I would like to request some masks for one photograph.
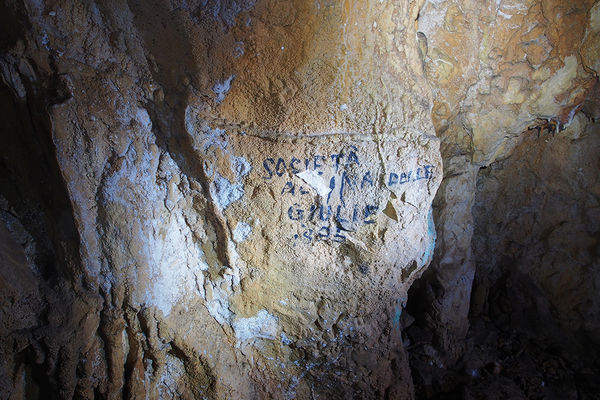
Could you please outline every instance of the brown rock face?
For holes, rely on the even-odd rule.
[[[439,147],[430,116],[432,100],[418,54],[415,24],[420,4],[413,1],[156,1],[144,2],[8,2],[3,5],[5,18],[2,60],[3,143],[2,188],[3,253],[9,261],[2,266],[3,305],[2,366],[3,397],[20,398],[51,393],[58,398],[315,398],[412,398],[412,383],[400,333],[400,319],[408,288],[430,262],[435,241],[431,204],[443,175]]]
[[[596,281],[584,272],[595,269],[592,259],[596,258],[598,216],[585,210],[597,208],[593,186],[586,184],[575,191],[572,198],[565,197],[567,182],[581,178],[588,183],[597,180],[598,144],[578,115],[581,110],[593,122],[598,118],[595,113],[597,96],[594,86],[598,72],[598,3],[593,1],[503,1],[450,1],[426,1],[419,13],[418,25],[425,68],[434,93],[433,121],[441,141],[445,175],[434,204],[438,241],[430,275],[420,291],[432,305],[422,319],[434,332],[440,359],[450,366],[461,357],[468,329],[472,282],[476,275],[483,286],[477,286],[476,310],[502,274],[519,272],[533,280],[547,302],[557,308],[546,322],[557,318],[573,328],[593,325],[597,323],[595,302],[589,299],[589,282]],[[562,245],[553,233],[561,223],[573,241]],[[561,258],[562,250],[579,254]],[[574,290],[569,297],[565,295],[566,286]],[[568,170],[575,174],[568,179],[563,172]],[[581,146],[592,151],[584,157]],[[593,223],[581,225],[588,217]],[[536,190],[541,197],[531,198]],[[555,204],[551,212],[547,202]],[[562,171],[551,175],[547,170]],[[586,137],[585,146],[579,137]]]
[[[330,398],[444,398],[455,394],[468,398],[593,398],[600,388],[578,383],[594,381],[600,344],[599,255],[600,200],[599,83],[600,2],[591,0],[424,0],[117,0],[75,1],[7,0],[0,2],[0,328],[0,398],[301,399]]]

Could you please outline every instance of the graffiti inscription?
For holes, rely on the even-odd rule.
[[[375,218],[380,210],[373,196],[366,196],[366,192],[372,193],[382,186],[392,190],[411,183],[431,180],[434,175],[434,165],[422,165],[412,169],[382,172],[365,164],[361,164],[356,147],[351,146],[349,151],[326,155],[316,154],[310,157],[266,157],[262,163],[262,180],[277,186],[276,191],[280,198],[292,204],[287,208],[287,218],[299,225],[299,231],[293,237],[294,241],[301,240],[309,243],[315,241],[331,241],[341,243],[347,239],[347,232],[355,231],[361,225],[376,224]],[[315,199],[315,190],[319,196]]]

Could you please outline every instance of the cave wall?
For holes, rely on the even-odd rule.
[[[597,1],[425,1],[249,0],[44,2],[4,0],[0,10],[2,150],[0,174],[1,398],[347,398],[412,398],[415,394],[406,348],[425,348],[426,365],[449,368],[464,356],[471,317],[484,316],[506,326],[520,326],[593,358],[599,338],[598,317],[598,157],[600,5]],[[402,330],[421,327],[408,336]]]
[[[473,248],[477,271],[471,313],[500,313],[486,308],[508,308],[502,311],[518,324],[537,334],[553,335],[552,340],[573,347],[587,343],[598,345],[600,340],[599,321],[600,306],[595,295],[599,287],[598,275],[599,259],[598,226],[600,171],[598,167],[600,142],[599,125],[592,123],[582,114],[578,114],[564,131],[557,133],[531,131],[524,134],[523,140],[514,150],[509,158],[494,163],[480,172],[473,215],[477,223],[474,235]],[[515,302],[485,302],[495,290],[489,286],[500,283],[517,275],[525,287],[531,283],[531,292],[508,294]],[[593,346],[586,346],[577,353],[592,356]]]
[[[431,117],[432,98],[419,55],[415,21],[421,4],[413,1],[131,1],[86,2],[3,2],[2,71],[3,114],[2,197],[3,253],[11,261],[3,264],[2,398],[115,398],[311,398],[315,396],[375,398],[412,398],[413,391],[406,353],[402,344],[400,319],[410,286],[434,256],[435,234],[431,204],[442,177],[441,156]]]
[[[425,69],[434,94],[433,121],[440,139],[444,166],[444,178],[434,204],[438,241],[433,262],[426,279],[415,288],[416,299],[429,305],[422,309],[421,323],[434,331],[435,357],[443,365],[453,365],[462,357],[469,326],[469,312],[478,314],[491,303],[489,289],[509,273],[511,282],[529,279],[547,308],[542,326],[568,325],[575,330],[582,328],[596,338],[597,308],[592,293],[596,289],[598,236],[597,193],[594,182],[598,180],[598,144],[593,133],[598,116],[597,96],[599,25],[599,4],[594,1],[426,1],[419,14],[418,24],[420,47],[425,55]],[[518,309],[519,301],[509,296],[503,301]]]

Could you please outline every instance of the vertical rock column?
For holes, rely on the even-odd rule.
[[[241,19],[244,23],[229,28],[219,25],[210,47],[217,49],[214,58],[223,68],[212,74],[202,70],[200,81],[208,82],[208,97],[190,96],[185,111],[185,133],[202,161],[211,203],[224,238],[210,268],[226,271],[208,281],[207,300],[218,299],[211,312],[223,326],[231,326],[236,344],[245,355],[264,361],[271,372],[284,365],[286,373],[276,379],[285,383],[287,396],[310,391],[381,396],[387,392],[406,395],[411,385],[399,333],[399,319],[408,286],[431,260],[435,237],[430,206],[441,177],[440,158],[429,115],[431,102],[416,49],[413,21],[416,16],[416,3],[345,2],[287,2],[259,3]],[[218,43],[229,43],[230,47],[219,48]]]
[[[98,359],[69,372],[70,390],[88,398],[95,392],[116,396],[247,398],[307,398],[313,395],[370,398],[411,398],[412,382],[400,334],[400,319],[408,288],[429,264],[436,243],[431,204],[443,175],[439,147],[430,116],[432,101],[419,58],[415,27],[419,4],[411,1],[224,1],[178,2],[133,0],[75,4],[59,1],[51,5],[24,4],[30,30],[11,51],[12,85],[17,91],[23,81],[56,82],[63,96],[48,111],[61,176],[66,183],[79,236],[83,270],[76,278],[103,298],[103,308],[94,314],[99,321],[86,346],[68,350],[74,359]]]

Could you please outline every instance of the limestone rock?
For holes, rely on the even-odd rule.
[[[27,390],[49,391],[58,397],[153,398],[348,398],[412,398],[412,384],[400,333],[400,318],[409,286],[432,260],[435,237],[431,204],[442,177],[441,157],[430,116],[432,98],[422,70],[414,24],[420,4],[414,1],[135,1],[11,2],[3,6],[11,22],[2,55],[3,101],[12,104],[20,119],[6,128],[14,140],[25,131],[32,149],[44,154],[36,178],[54,177],[64,205],[59,215],[39,192],[35,201],[15,210],[15,205],[29,197],[21,189],[35,184],[14,154],[5,154],[6,171],[18,182],[4,209],[21,220],[38,207],[44,231],[34,236],[35,223],[23,226],[35,243],[52,240],[59,254],[47,253],[57,268],[24,280],[23,297],[39,284],[57,295],[46,324],[36,331],[32,323],[23,324],[22,334],[11,330],[20,352],[13,355],[9,341],[2,343],[6,356],[2,377],[5,394],[16,398]],[[26,320],[36,319],[36,304],[48,301],[32,296]],[[19,274],[31,275],[20,255]],[[40,380],[43,368],[50,371],[48,380]],[[35,266],[37,250],[26,261]],[[60,302],[72,312],[61,314]]]
[[[593,82],[594,66],[599,54],[590,48],[596,34],[594,1],[570,2],[532,0],[527,2],[501,1],[492,4],[475,1],[458,1],[426,2],[419,14],[419,29],[427,39],[428,49],[425,65],[435,94],[433,116],[437,132],[450,131],[442,151],[449,156],[466,152],[472,154],[474,164],[485,165],[509,154],[519,140],[518,135],[529,126],[535,118],[553,119],[562,124],[569,123]]]
[[[476,269],[471,244],[487,238],[472,237],[475,230],[488,233],[501,227],[489,224],[484,212],[496,212],[493,208],[479,213],[479,220],[472,215],[471,208],[475,201],[475,193],[488,193],[494,178],[478,181],[479,169],[511,156],[532,131],[551,136],[572,123],[577,113],[583,111],[593,118],[595,106],[594,83],[597,79],[599,55],[597,45],[597,1],[568,2],[543,0],[482,2],[448,0],[444,1],[426,1],[419,13],[418,28],[425,46],[424,66],[434,93],[433,121],[441,141],[441,149],[444,160],[445,178],[436,198],[435,216],[439,240],[429,281],[439,287],[438,294],[430,300],[433,304],[427,314],[427,322],[437,333],[437,342],[447,362],[451,364],[460,359],[463,340],[467,334],[472,282]],[[583,268],[584,264],[572,259],[571,268]],[[544,175],[543,180],[554,186],[553,177]],[[515,204],[527,200],[514,193]],[[584,174],[587,180],[596,175],[588,169]],[[554,301],[560,301],[558,293],[545,292],[551,297],[558,296]],[[501,189],[505,194],[515,189],[511,186]],[[479,257],[481,265],[485,265],[484,259],[488,253]],[[546,268],[542,262],[531,268]],[[502,180],[508,186],[510,180]]]

